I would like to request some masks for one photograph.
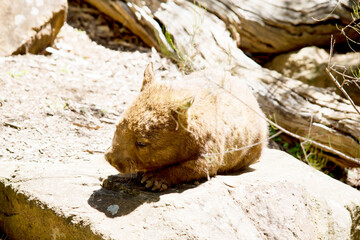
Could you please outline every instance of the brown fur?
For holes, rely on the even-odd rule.
[[[267,124],[255,98],[245,84],[239,80],[224,74],[204,72],[190,75],[176,86],[160,84],[155,81],[151,62],[146,69],[140,95],[124,113],[117,125],[112,144],[105,156],[107,161],[121,173],[144,172],[142,182],[146,182],[146,187],[151,187],[155,190],[163,190],[171,185],[203,178],[240,169],[253,163],[260,157],[262,150],[267,145]],[[240,150],[233,150],[259,142],[260,144]]]

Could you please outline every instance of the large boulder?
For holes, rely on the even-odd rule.
[[[31,53],[35,54],[40,52],[53,43],[54,39],[65,22],[67,10],[67,0],[54,1],[48,0],[36,1],[20,0],[16,1],[0,0],[0,56],[8,56],[14,54]]]
[[[146,191],[131,178],[107,177],[116,172],[100,158],[94,158],[91,162],[79,159],[77,163],[36,163],[0,162],[0,228],[4,229],[11,239],[170,239],[318,239],[360,239],[360,192],[315,170],[285,153],[277,150],[265,150],[260,161],[241,173],[224,176],[218,176],[197,186],[193,185],[182,185],[162,193],[154,193]],[[102,177],[106,178],[102,188],[100,185]]]
[[[329,54],[323,49],[313,46],[309,47],[306,47],[299,50],[283,54],[278,55],[271,61],[264,66],[270,69],[275,70],[280,73],[287,77],[293,78],[301,81],[307,84],[319,87],[333,87],[335,86],[329,77],[326,71],[326,67],[328,66],[327,62],[329,58]]]

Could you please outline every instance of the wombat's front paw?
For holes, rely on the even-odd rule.
[[[142,177],[141,183],[145,183],[145,187],[148,188],[153,188],[150,190],[154,191],[158,190],[159,191],[163,191],[167,189],[168,188],[168,184],[167,181],[158,177],[157,177],[155,172],[147,172],[143,174]]]

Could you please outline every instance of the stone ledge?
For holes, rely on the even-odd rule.
[[[117,173],[103,160],[101,154],[93,161],[79,161],[75,163],[36,163],[0,162],[0,228],[4,229],[11,239],[174,239],[270,239],[278,237],[282,239],[360,239],[360,192],[317,171],[282,152],[275,150],[266,150],[260,161],[242,173],[225,176],[218,176],[197,186],[193,185],[182,185],[162,193],[148,192],[133,179],[127,179],[111,176]],[[101,188],[102,178],[107,179]]]

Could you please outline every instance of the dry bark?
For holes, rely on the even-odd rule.
[[[117,16],[121,12],[127,12],[126,16],[134,19],[125,21],[115,17],[146,42],[166,54],[170,52],[162,47],[169,42],[167,47],[173,47],[172,52],[180,66],[189,67],[193,70],[217,66],[222,66],[233,74],[246,79],[255,92],[263,109],[268,116],[276,117],[277,123],[292,132],[306,138],[317,141],[348,156],[346,159],[338,157],[333,158],[341,165],[349,167],[360,167],[359,153],[360,149],[359,141],[360,137],[360,117],[346,100],[332,93],[328,93],[322,89],[309,86],[299,81],[284,77],[280,74],[263,68],[250,59],[236,46],[227,29],[243,29],[245,24],[251,29],[244,32],[256,31],[248,41],[246,35],[239,31],[242,37],[241,44],[249,43],[245,48],[255,52],[279,52],[295,48],[305,44],[324,44],[330,37],[330,33],[334,31],[335,23],[344,24],[349,21],[346,17],[349,12],[346,4],[341,3],[335,11],[331,12],[335,1],[323,1],[301,2],[304,8],[295,7],[291,1],[282,3],[288,6],[283,10],[280,5],[274,5],[267,1],[261,1],[263,6],[257,6],[255,1],[242,1],[240,6],[235,7],[235,1],[219,1],[211,0],[205,8],[186,0],[169,1],[151,0],[151,5],[143,6],[133,3],[116,2],[116,7],[124,7],[121,11],[117,9]],[[106,13],[106,9],[114,7],[115,2],[107,0],[86,0]],[[323,17],[325,13],[329,14],[327,22],[318,22],[310,17]],[[168,34],[168,40],[162,31],[151,32],[143,29],[162,29]],[[248,17],[253,22],[247,22],[240,18],[240,11]],[[226,16],[227,25],[217,17]],[[270,23],[262,21],[267,17],[273,16]],[[277,44],[266,42],[274,40],[274,36]],[[263,32],[269,34],[265,39]],[[154,39],[145,41],[145,37]],[[210,12],[216,12],[216,17]],[[292,36],[292,41],[286,38]],[[270,9],[277,8],[277,12]],[[308,9],[310,13],[304,14]],[[157,39],[166,39],[162,41]]]
[[[145,2],[124,0],[120,1],[102,0],[85,0],[103,12],[126,26],[141,38],[150,46],[154,46],[160,51],[162,44],[170,50],[165,37],[161,31],[162,24],[167,28],[177,24],[184,25],[183,21],[196,23],[206,19],[213,13],[225,23],[233,38],[241,49],[253,53],[276,53],[285,52],[311,45],[321,46],[329,44],[331,34],[338,43],[346,40],[339,30],[351,22],[354,2],[349,0],[344,1],[330,0],[294,1],[282,0],[275,3],[271,0],[257,1],[211,0],[187,1],[183,0],[173,1],[149,0]],[[349,37],[357,36],[356,32],[346,31]],[[181,16],[180,23],[173,18]],[[214,32],[211,28],[203,30]],[[154,21],[153,17],[161,22]],[[168,15],[175,12],[175,15]],[[187,31],[185,27],[182,31]],[[193,34],[189,31],[188,35]]]
[[[233,34],[234,39],[237,40],[238,46],[244,50],[254,53],[274,53],[285,52],[311,45],[321,46],[324,45],[329,45],[331,35],[334,34],[337,43],[346,40],[338,29],[343,27],[350,23],[352,19],[351,14],[354,1],[320,0],[303,1],[299,0],[294,1],[284,0],[273,1],[273,0],[246,1],[228,0],[198,0],[205,8],[212,12],[220,18],[227,24],[228,28]],[[348,32],[349,37],[357,36],[357,32]]]

